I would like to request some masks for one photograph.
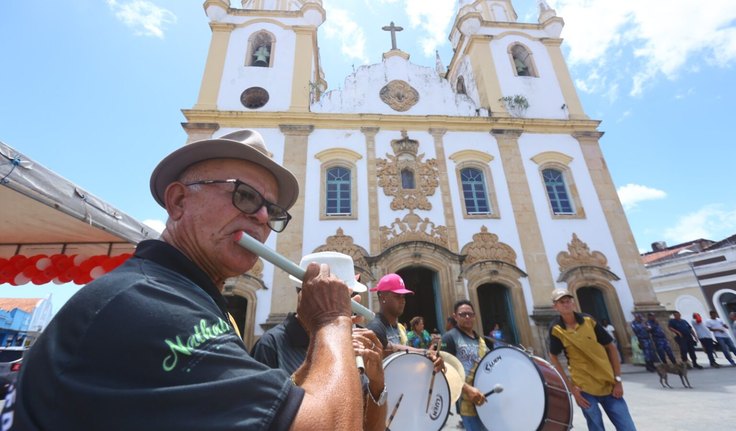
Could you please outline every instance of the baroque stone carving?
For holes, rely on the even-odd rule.
[[[402,139],[392,140],[391,144],[395,155],[386,154],[387,159],[377,159],[376,166],[376,174],[378,178],[378,186],[383,188],[385,195],[394,197],[390,205],[392,210],[412,210],[416,209],[431,210],[432,206],[427,197],[433,195],[439,185],[439,171],[436,159],[430,159],[423,162],[424,154],[417,154],[419,145],[418,141],[409,138],[406,131],[402,131]],[[408,174],[413,181],[412,185],[403,184],[402,174]]]
[[[598,251],[591,252],[588,245],[579,239],[575,233],[573,233],[572,240],[568,245],[568,252],[560,252],[557,256],[557,261],[560,266],[559,268],[562,273],[572,268],[583,266],[593,266],[608,269],[607,263],[607,259],[604,254]]]
[[[365,258],[368,253],[365,249],[355,244],[352,237],[344,235],[344,232],[342,228],[338,228],[335,235],[327,237],[325,244],[318,247],[313,252],[333,251],[345,254],[351,256],[356,267],[367,269],[369,266]]]
[[[473,241],[467,244],[462,249],[460,253],[466,255],[464,265],[469,266],[475,263],[485,261],[501,261],[516,266],[516,260],[517,256],[512,247],[504,243],[498,241],[498,236],[489,232],[486,226],[482,226],[480,232],[473,235]]]
[[[419,93],[408,83],[402,80],[392,80],[380,90],[379,94],[382,101],[396,111],[401,112],[405,112],[415,105],[419,100]]]
[[[389,226],[380,226],[380,233],[381,249],[384,250],[392,246],[403,242],[414,241],[422,241],[431,243],[446,247],[448,246],[447,233],[447,228],[444,226],[438,226],[428,218],[423,219],[415,213],[411,212],[402,219],[396,218],[394,222]]]

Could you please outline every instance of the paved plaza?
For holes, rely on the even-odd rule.
[[[708,360],[702,352],[698,352],[699,363],[705,367],[703,370],[689,370],[688,378],[694,389],[687,389],[682,386],[679,376],[670,374],[668,380],[673,389],[665,389],[660,386],[658,375],[644,371],[644,366],[622,365],[622,372],[624,380],[624,396],[639,431],[728,431],[736,429],[736,367],[730,366],[721,353],[717,360],[722,368],[716,369],[707,366]],[[574,405],[573,425],[575,430],[587,430],[585,420],[579,407]],[[459,416],[451,415],[442,431],[458,430]],[[606,430],[615,430],[612,424],[606,419]],[[511,431],[527,431],[525,430],[507,430]]]

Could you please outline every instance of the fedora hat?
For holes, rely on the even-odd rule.
[[[175,182],[186,168],[200,162],[213,159],[225,159],[244,160],[260,165],[269,171],[276,179],[278,186],[278,200],[274,203],[287,210],[292,206],[298,197],[299,187],[297,179],[291,172],[274,161],[266,147],[262,136],[256,131],[248,129],[242,129],[216,138],[197,141],[177,149],[161,160],[152,173],[150,181],[151,193],[158,204],[165,208],[165,191],[169,184]]]
[[[299,265],[302,269],[306,269],[309,264],[313,262],[320,264],[324,263],[329,266],[331,274],[342,281],[355,293],[361,293],[367,290],[366,286],[356,280],[353,260],[351,256],[342,253],[331,251],[319,252],[306,255],[302,258]],[[300,284],[303,282],[292,275],[288,276],[291,280]]]

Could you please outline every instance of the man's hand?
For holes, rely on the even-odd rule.
[[[430,359],[433,363],[435,373],[436,372],[440,372],[444,371],[445,367],[444,361],[442,357],[437,352],[437,351],[430,348],[429,350],[426,350],[425,356]]]
[[[362,356],[364,363],[366,376],[368,377],[370,386],[376,389],[378,393],[373,393],[374,398],[378,398],[384,386],[384,377],[382,359],[382,345],[372,330],[361,328],[353,328],[352,336],[354,353],[358,356]]]
[[[475,387],[470,385],[466,383],[463,387],[463,393],[467,399],[471,402],[476,406],[480,406],[486,402],[486,398],[480,390]]]
[[[301,299],[297,308],[297,315],[309,334],[313,334],[322,327],[334,322],[340,317],[350,318],[351,313],[349,290],[346,284],[330,273],[329,266],[324,264],[309,263],[302,286]]]
[[[571,388],[571,392],[577,404],[583,409],[587,409],[590,407],[590,403],[583,397],[581,392],[582,392],[580,387],[573,385]]]
[[[616,382],[613,388],[612,395],[615,398],[619,399],[623,397],[623,392],[624,394],[622,382]]]

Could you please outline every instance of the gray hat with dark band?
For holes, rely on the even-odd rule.
[[[164,158],[156,167],[151,175],[150,184],[151,193],[158,204],[165,208],[165,191],[168,185],[176,181],[185,169],[194,164],[211,159],[224,159],[245,160],[259,165],[271,172],[278,184],[278,198],[275,203],[279,206],[288,210],[296,201],[299,191],[299,185],[295,176],[288,170],[277,163],[271,158],[261,135],[253,130],[243,129],[217,138],[198,141],[184,146],[176,150]]]

